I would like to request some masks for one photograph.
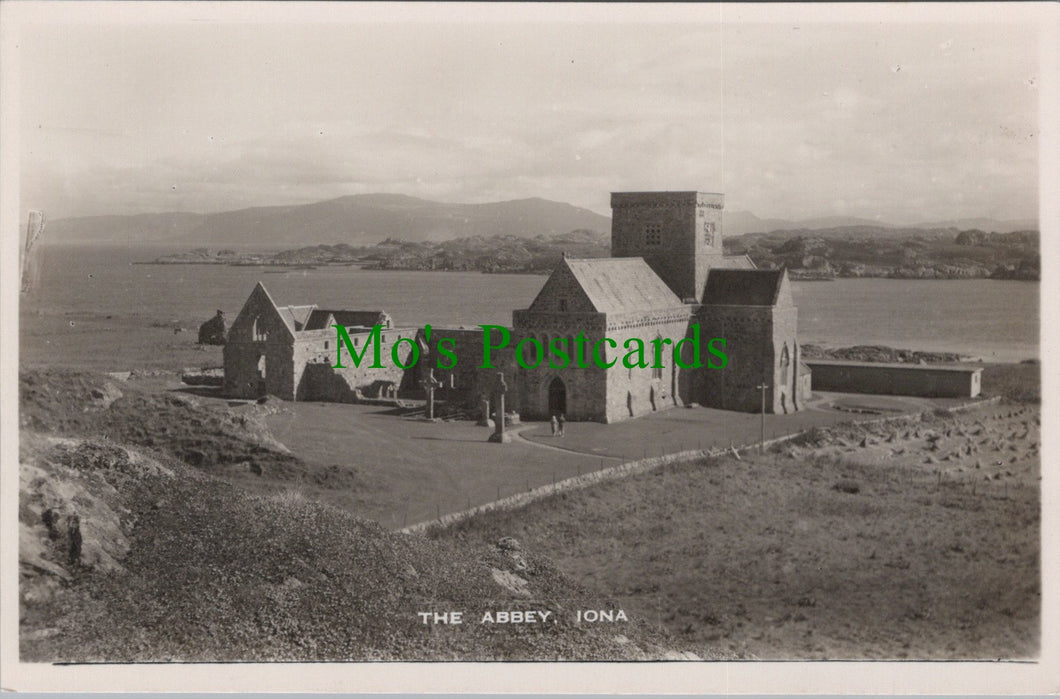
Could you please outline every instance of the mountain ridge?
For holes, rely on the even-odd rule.
[[[414,242],[441,241],[464,237],[506,235],[527,238],[560,234],[580,229],[609,233],[610,218],[573,204],[536,197],[470,204],[433,201],[399,193],[353,194],[306,204],[249,207],[213,213],[172,212],[72,217],[49,221],[46,242],[85,243],[133,242],[220,246],[292,247],[307,244],[373,244],[392,237]],[[856,217],[832,216],[797,220],[759,217],[748,211],[731,211],[724,214],[723,230],[727,237],[782,231],[809,231],[849,229],[851,234],[885,235],[913,229],[977,229],[1002,233],[1038,228],[1032,218],[1007,221],[983,218],[956,219],[912,226]]]

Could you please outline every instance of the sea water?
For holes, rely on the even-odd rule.
[[[233,320],[258,280],[262,282],[278,305],[315,303],[321,307],[387,310],[399,325],[473,326],[481,323],[511,324],[511,310],[528,307],[544,283],[545,276],[452,272],[374,271],[342,266],[301,269],[212,265],[140,265],[175,249],[154,247],[46,246],[41,250],[39,287],[22,299],[23,310],[44,314],[107,316],[149,322],[176,322],[194,329],[221,308]],[[832,347],[871,343],[915,350],[952,351],[998,361],[1016,361],[1039,356],[1039,283],[984,280],[922,280],[842,279],[828,282],[793,282],[793,297],[799,309],[798,340]]]

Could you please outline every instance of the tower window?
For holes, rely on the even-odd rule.
[[[566,311],[568,310],[568,306],[567,299],[563,298],[562,298],[560,299],[559,300],[559,310],[562,311]]]
[[[647,225],[645,229],[645,244],[649,246],[659,246],[662,242],[662,227],[658,224]]]

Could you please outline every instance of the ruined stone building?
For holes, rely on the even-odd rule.
[[[422,397],[439,338],[453,339],[460,362],[451,370],[433,370],[440,399],[472,409],[489,396],[497,371],[504,371],[509,387],[507,405],[528,419],[544,419],[561,412],[571,420],[617,421],[676,406],[692,404],[757,413],[764,400],[766,412],[787,413],[800,409],[809,392],[809,370],[801,363],[797,335],[797,313],[785,270],[757,270],[747,256],[725,256],[722,251],[722,195],[694,192],[612,193],[612,257],[593,259],[562,259],[528,308],[513,311],[510,347],[531,336],[548,348],[553,339],[564,338],[569,348],[581,332],[591,345],[603,337],[614,339],[618,349],[600,358],[606,362],[623,356],[625,341],[635,336],[648,345],[659,337],[677,342],[699,326],[703,362],[708,361],[707,346],[711,338],[724,338],[725,368],[681,369],[673,360],[669,346],[661,354],[662,366],[628,369],[619,361],[612,368],[567,366],[561,369],[519,367],[511,351],[498,353],[493,370],[479,368],[484,337],[481,328],[434,328],[430,342],[415,328],[395,328],[386,312],[325,310],[312,306],[277,306],[259,283],[230,328],[225,351],[225,384],[229,395],[249,398],[268,393],[285,399],[347,401],[397,396]],[[352,366],[334,370],[337,338],[333,323],[345,327],[359,352],[373,325],[382,325],[384,369]],[[417,342],[423,356],[415,367],[404,371],[390,362],[390,348],[403,337]],[[405,341],[400,355],[404,364],[412,347]],[[683,364],[690,365],[692,357],[682,355]]]
[[[224,351],[225,394],[233,397],[255,398],[268,394],[287,400],[312,400],[350,402],[362,398],[395,395],[403,388],[408,389],[406,372],[395,366],[390,357],[391,349],[401,338],[415,339],[416,328],[395,328],[389,315],[385,311],[337,310],[320,309],[314,305],[278,306],[259,282],[230,327]],[[381,325],[382,368],[372,368],[364,361],[359,368],[350,361],[344,362],[345,368],[335,369],[337,338],[336,323],[345,327],[357,351],[361,351],[374,325]],[[412,347],[405,343],[400,346],[398,355],[405,364]]]

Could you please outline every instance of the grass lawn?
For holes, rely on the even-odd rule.
[[[270,429],[275,437],[312,466],[340,465],[356,467],[361,488],[320,491],[312,495],[393,529],[423,521],[553,482],[611,465],[616,461],[595,456],[566,453],[529,444],[515,437],[510,445],[486,442],[490,430],[468,421],[430,422],[387,414],[389,409],[373,406],[298,402],[284,404],[284,410],[267,418]]]
[[[353,470],[352,487],[304,486],[307,495],[376,521],[389,528],[399,528],[486,503],[539,486],[642,457],[692,449],[753,443],[759,439],[759,415],[706,409],[674,409],[609,426],[597,423],[568,423],[565,438],[552,437],[548,423],[531,423],[515,427],[512,444],[499,445],[486,441],[490,430],[467,421],[431,422],[399,416],[380,406],[298,402],[282,404],[282,410],[266,419],[271,433],[314,471]],[[827,408],[839,394],[823,394],[816,399],[817,408],[790,415],[766,415],[766,438],[846,421],[878,417]],[[862,405],[879,408],[882,415],[919,411],[950,402],[910,398],[859,396]]]

